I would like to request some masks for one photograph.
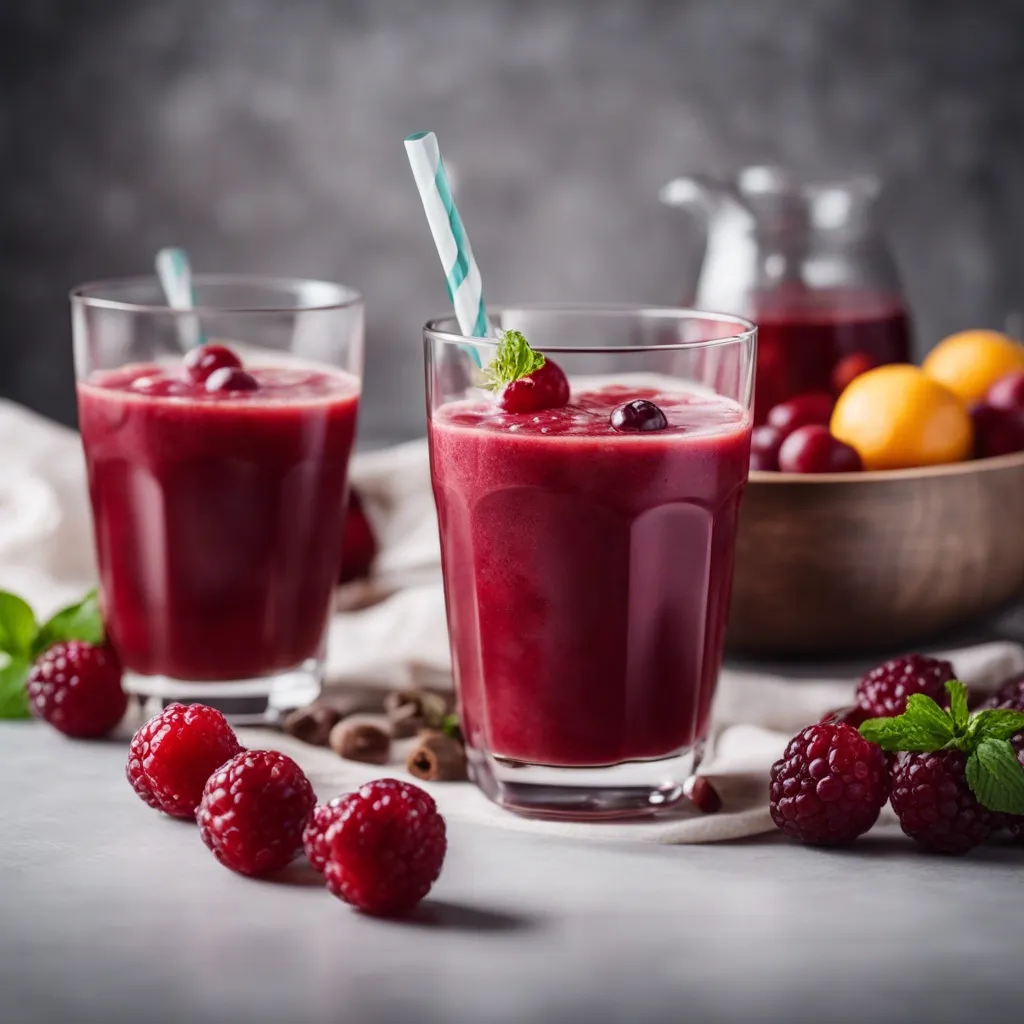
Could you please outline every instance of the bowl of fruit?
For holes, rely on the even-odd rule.
[[[774,407],[753,434],[750,479],[740,519],[728,647],[736,653],[782,656],[848,656],[906,647],[990,614],[1024,593],[1024,346],[992,331],[966,331],[941,341],[919,367],[907,364],[873,365],[861,354],[849,355],[836,366],[834,391],[801,394]]]

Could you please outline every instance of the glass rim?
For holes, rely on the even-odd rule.
[[[69,292],[71,303],[95,308],[134,313],[164,314],[174,316],[191,316],[207,314],[271,314],[334,311],[355,307],[363,304],[363,295],[351,286],[321,279],[253,274],[200,273],[191,275],[193,284],[219,286],[253,286],[299,294],[302,288],[310,286],[332,290],[337,297],[335,301],[286,305],[215,305],[200,303],[186,309],[175,308],[165,303],[140,303],[105,297],[99,293],[101,289],[113,289],[155,284],[160,290],[159,279],[154,275],[140,275],[87,281],[72,288]]]
[[[756,336],[757,326],[753,321],[737,315],[684,307],[618,303],[524,303],[487,307],[490,316],[510,311],[613,317],[633,317],[642,321],[665,320],[673,321],[690,320],[714,321],[732,325],[740,329],[736,333],[720,338],[695,341],[684,341],[661,344],[570,346],[530,345],[538,352],[563,354],[666,352],[718,347],[748,342]],[[441,325],[458,324],[455,315],[449,314],[426,321],[423,330],[425,336],[447,343],[463,345],[467,344],[496,349],[501,339],[465,335],[441,329]]]

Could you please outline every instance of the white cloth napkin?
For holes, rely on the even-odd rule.
[[[439,564],[439,549],[425,441],[420,440],[381,452],[355,456],[351,474],[381,547],[371,579],[341,588],[330,627],[327,662],[327,687],[373,683],[383,686],[451,686],[450,665]],[[663,843],[699,843],[741,838],[772,829],[767,804],[767,773],[791,735],[830,709],[849,703],[860,668],[836,667],[811,679],[746,668],[725,668],[721,674],[714,716],[712,749],[703,769],[723,797],[724,809],[716,815],[683,814],[662,820],[621,824],[552,823],[523,819],[494,807],[468,782],[427,785],[448,818],[542,834]],[[43,617],[82,594],[95,580],[83,459],[77,435],[8,402],[0,401],[0,587],[21,593]],[[405,775],[399,764],[383,769],[342,760],[331,753],[267,730],[242,729],[243,743],[275,747],[292,755],[307,770],[322,799],[384,774]],[[983,691],[1024,670],[1024,649],[1009,643],[991,643],[946,653],[963,681]]]

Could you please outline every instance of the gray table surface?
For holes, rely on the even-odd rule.
[[[287,881],[257,882],[231,874],[204,849],[193,826],[157,815],[134,797],[123,777],[124,742],[75,743],[36,723],[0,724],[0,1023],[48,1022],[379,1022],[656,1022],[994,1021],[1019,1017],[1024,926],[1024,850],[997,843],[961,861],[921,856],[900,834],[879,829],[846,853],[807,850],[772,837],[730,844],[666,848],[553,841],[480,827],[454,826],[445,869],[433,893],[412,922],[380,921],[357,914],[316,885],[308,868],[296,867]]]

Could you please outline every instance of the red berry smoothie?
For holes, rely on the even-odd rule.
[[[720,660],[730,592],[737,514],[747,475],[751,427],[739,405],[711,394],[618,386],[574,393],[568,405],[530,413],[509,413],[493,402],[452,402],[435,410],[430,427],[432,474],[439,517],[450,636],[464,732],[472,748],[517,761],[563,767],[600,766],[683,753],[704,738]],[[668,424],[661,428],[622,433],[611,425],[612,411],[639,398],[656,403]]]
[[[356,429],[359,382],[342,372],[279,367],[241,367],[230,351],[219,371],[134,365],[95,374],[78,385],[79,419],[88,471],[104,608],[108,630],[125,666],[139,673],[199,681],[250,679],[292,668],[321,653],[341,549],[348,463]]]

